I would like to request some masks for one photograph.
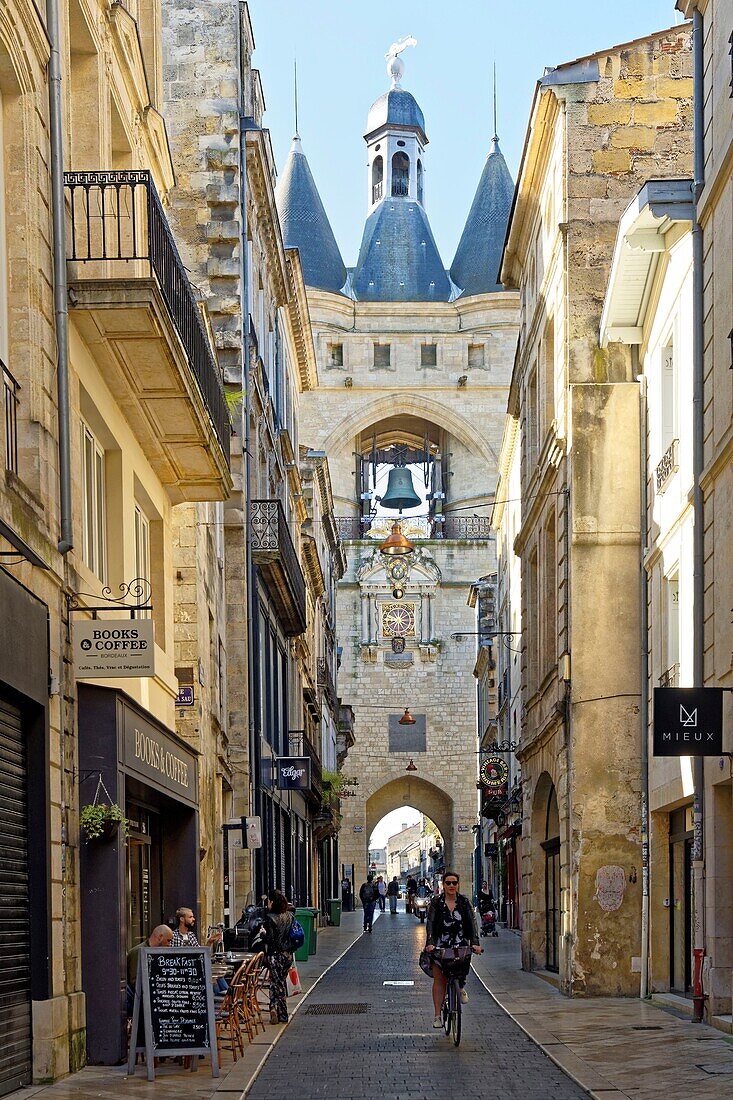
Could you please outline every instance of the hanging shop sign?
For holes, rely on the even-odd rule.
[[[73,629],[74,649],[74,663],[76,676],[85,679],[102,679],[126,677],[154,677],[154,636],[152,619],[116,619],[75,620]]]
[[[276,759],[277,788],[281,790],[309,790],[311,785],[311,760],[306,757],[284,757]]]
[[[489,792],[494,792],[500,790],[507,782],[509,775],[509,767],[506,761],[501,756],[495,755],[491,755],[484,758],[480,766],[480,780],[483,786],[487,788]]]
[[[653,756],[715,756],[723,753],[723,721],[722,688],[654,688],[654,715]]]

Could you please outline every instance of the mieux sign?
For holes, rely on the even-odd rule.
[[[154,644],[153,623],[151,619],[128,619],[94,619],[75,622],[73,627],[75,672],[77,677],[88,679],[96,678],[109,679],[124,677],[154,677]]]
[[[277,775],[277,788],[283,790],[309,790],[311,785],[311,760],[306,757],[283,757],[276,760]]]
[[[653,756],[715,756],[723,753],[723,721],[722,688],[654,688],[654,715]]]

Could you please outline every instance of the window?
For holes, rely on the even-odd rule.
[[[382,155],[375,157],[372,166],[372,203],[378,202],[383,196],[383,160]]]
[[[426,367],[432,367],[437,366],[437,346],[434,344],[423,344],[421,347],[421,366]]]
[[[485,348],[483,344],[468,344],[468,367],[473,368],[482,369],[485,364]]]
[[[391,364],[391,345],[388,344],[374,343],[373,348],[373,363],[374,367],[389,367]]]
[[[418,202],[423,203],[423,197],[424,193],[423,188],[423,168],[421,160],[418,158],[417,165],[417,196]]]
[[[673,340],[662,349],[661,375],[661,413],[662,417],[661,432],[661,453],[665,453],[674,440],[678,438],[678,429],[677,388],[676,367]]]
[[[549,672],[556,662],[557,652],[557,576],[556,553],[556,526],[554,513],[548,521],[545,530],[545,578],[543,603],[544,619],[544,671]]]
[[[331,343],[327,345],[327,364],[331,367],[342,367],[344,362],[343,351],[343,345],[340,343]]]
[[[106,581],[106,511],[105,488],[105,461],[104,450],[86,423],[82,420],[81,425],[83,524],[82,557],[84,562],[101,581]]]
[[[538,454],[538,406],[537,383],[537,371],[535,367],[530,376],[527,387],[525,418],[526,440],[526,458],[528,466],[528,475],[531,476],[532,468],[536,465]]]
[[[151,582],[150,561],[150,524],[147,517],[139,505],[135,503],[134,520],[135,552],[135,577]],[[140,612],[141,616],[150,617],[150,612]]]
[[[528,696],[533,695],[538,685],[538,557],[536,549],[532,552],[529,562],[527,598],[527,654],[526,659]]]
[[[662,578],[663,643],[662,662],[662,673],[660,677],[660,686],[667,687],[679,687],[680,631],[679,598],[679,580],[676,574]]]
[[[399,151],[394,154],[392,160],[392,179],[391,192],[392,196],[403,197],[407,197],[409,193],[409,157],[403,152]]]
[[[18,396],[19,386],[0,358],[0,370],[2,377],[3,409],[5,448],[5,468],[17,474],[18,470],[18,445],[17,422]]]
[[[549,318],[545,329],[543,365],[543,428],[545,432],[549,429],[555,417],[555,355],[554,318]]]

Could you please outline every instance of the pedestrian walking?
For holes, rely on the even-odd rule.
[[[287,975],[293,963],[293,952],[291,942],[291,930],[295,916],[285,896],[279,890],[273,889],[267,893],[265,922],[266,936],[265,950],[270,977],[270,1018],[272,1023],[284,1023],[288,1022],[287,997]]]
[[[387,887],[387,895],[389,899],[390,912],[393,916],[397,911],[397,900],[399,893],[399,884],[397,876],[394,876]]]
[[[381,874],[377,879],[378,901],[380,912],[384,912],[385,910],[387,887]]]
[[[378,890],[376,885],[373,880],[373,875],[369,874],[366,881],[361,886],[359,892],[359,897],[362,903],[363,909],[363,931],[371,933],[375,906],[378,898]]]

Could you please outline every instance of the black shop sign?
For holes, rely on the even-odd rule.
[[[311,786],[311,760],[306,757],[284,757],[276,759],[277,788],[281,790],[309,790]]]
[[[218,1078],[219,1072],[210,955],[207,947],[183,948],[144,948],[139,951],[137,976],[128,1063],[128,1075],[134,1075],[136,1054],[145,1052],[148,1081],[155,1080],[155,1057],[178,1057],[192,1055],[210,1055],[212,1076]]]
[[[723,753],[723,721],[722,688],[654,688],[654,715],[653,756],[715,756]]]

